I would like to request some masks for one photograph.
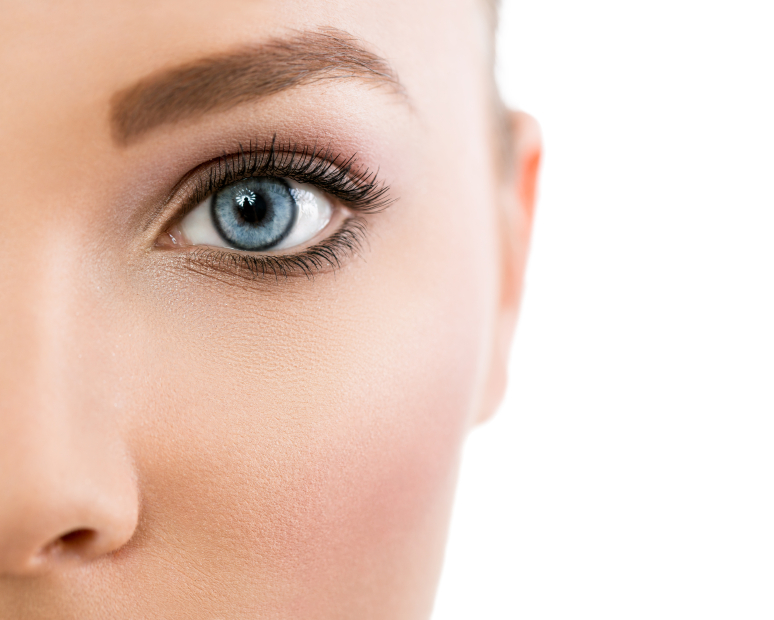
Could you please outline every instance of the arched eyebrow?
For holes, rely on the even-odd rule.
[[[339,30],[329,29],[315,32],[300,32],[289,38],[273,39],[259,45],[197,60],[152,74],[115,94],[111,101],[111,124],[115,142],[126,145],[158,126],[230,108],[249,101],[269,96],[293,87],[331,79],[351,79],[384,86],[405,99],[405,90],[387,60],[365,49],[354,36]]]

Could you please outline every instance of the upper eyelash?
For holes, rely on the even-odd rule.
[[[233,155],[222,156],[210,164],[209,174],[196,180],[189,201],[189,208],[193,208],[208,197],[231,183],[249,177],[264,176],[289,178],[301,183],[308,183],[337,198],[354,210],[364,213],[375,213],[383,210],[394,202],[389,196],[389,186],[378,180],[378,171],[357,167],[357,154],[347,157],[340,154],[333,155],[329,146],[322,148],[305,146],[301,147],[294,143],[278,144],[275,134],[270,143],[264,143],[263,148],[256,148],[251,142],[246,149],[240,144],[238,152]]]
[[[389,197],[389,186],[378,180],[378,173],[366,168],[357,168],[357,154],[347,157],[340,154],[333,155],[330,148],[300,147],[294,143],[279,144],[275,134],[270,143],[264,143],[262,148],[255,148],[252,142],[245,149],[241,144],[237,153],[223,156],[209,163],[209,173],[195,179],[183,210],[176,219],[183,217],[201,202],[233,182],[249,177],[264,176],[289,178],[301,183],[308,183],[337,198],[352,210],[362,214],[370,214],[382,211],[395,201]],[[346,257],[359,253],[367,239],[367,225],[360,216],[346,219],[339,229],[315,245],[298,252],[281,255],[243,253],[221,248],[200,248],[188,254],[189,268],[197,265],[242,276],[284,278],[296,273],[312,278],[327,266],[338,269]]]

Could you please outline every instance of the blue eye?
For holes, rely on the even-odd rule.
[[[178,225],[185,245],[207,245],[256,252],[280,250],[302,245],[312,239],[329,223],[332,213],[332,207],[327,197],[314,187],[289,180],[270,177],[250,177],[231,183],[194,208]]]
[[[278,244],[287,236],[296,218],[297,206],[287,184],[278,179],[264,177],[244,179],[228,186],[214,195],[212,199],[212,216],[214,225],[225,241],[235,248],[250,251],[266,250]]]

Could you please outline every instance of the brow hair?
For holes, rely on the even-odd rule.
[[[353,79],[386,86],[405,98],[405,92],[396,74],[385,59],[365,49],[355,37],[341,30],[327,29],[314,32],[300,32],[289,38],[276,38],[255,46],[192,61],[174,68],[161,70],[116,93],[111,100],[111,122],[114,138],[123,146],[157,126],[230,108],[254,99],[266,97],[287,89],[324,80]]]

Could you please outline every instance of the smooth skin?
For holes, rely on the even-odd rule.
[[[490,25],[478,0],[364,0],[74,1],[3,0],[0,4],[0,408],[0,619],[417,619],[429,617],[441,562],[461,446],[471,427],[490,416],[502,397],[533,213],[540,142],[533,120],[512,112],[507,128],[498,115],[491,84]],[[159,246],[175,215],[175,192],[191,170],[247,144],[261,144],[275,136],[291,144],[323,144],[378,172],[394,202],[386,210],[363,216],[368,230],[362,250],[312,276],[264,277],[205,266],[191,267],[191,249]],[[132,142],[121,142],[110,122],[116,95],[149,75],[206,57],[329,28],[348,33],[367,51],[388,61],[401,89],[346,77],[302,83],[268,96],[155,126]]]

